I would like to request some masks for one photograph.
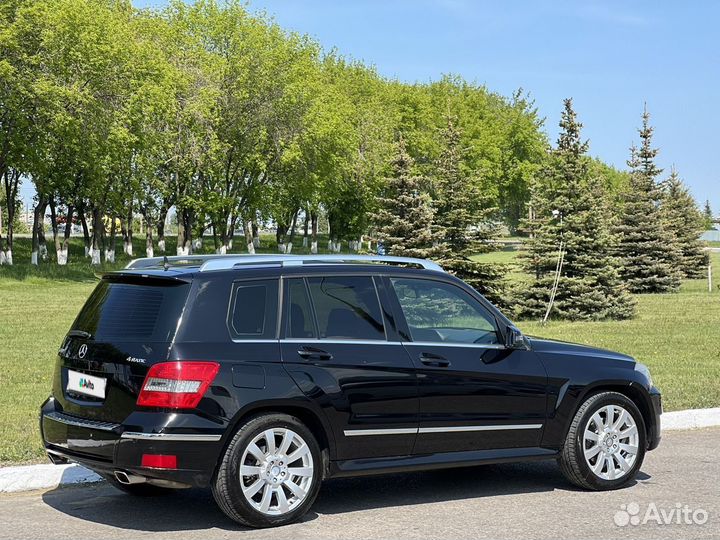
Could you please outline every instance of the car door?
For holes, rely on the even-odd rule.
[[[506,348],[502,343],[498,323],[491,310],[462,285],[449,280],[427,278],[389,277],[386,282],[396,310],[400,311],[401,334],[405,336],[404,346],[418,373],[419,395],[419,431],[414,450],[416,454],[443,452],[531,447],[539,446],[545,417],[546,389],[546,372],[538,357],[531,350]]]
[[[284,337],[281,341],[282,357],[287,369],[300,388],[322,408],[332,426],[337,452],[335,458],[341,460],[411,454],[417,431],[418,399],[417,380],[414,367],[389,324],[388,318],[383,313],[375,280],[371,275],[323,275],[288,278],[284,280]]]

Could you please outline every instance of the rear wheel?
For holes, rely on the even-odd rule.
[[[589,397],[578,410],[569,429],[560,459],[561,469],[568,480],[579,487],[594,490],[608,490],[623,487],[633,480],[641,466],[644,458],[646,446],[646,437],[644,421],[638,408],[632,400],[618,392],[603,392]]]
[[[296,418],[281,414],[271,414],[252,418],[239,429],[230,443],[221,461],[212,489],[216,501],[225,514],[239,523],[253,527],[269,527],[287,524],[297,519],[307,512],[316,498],[322,477],[322,463],[319,446],[311,432]]]

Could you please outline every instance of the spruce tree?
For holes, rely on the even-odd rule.
[[[448,118],[446,127],[441,134],[443,149],[434,169],[435,205],[436,210],[434,224],[440,240],[438,247],[440,262],[446,270],[464,280],[493,302],[502,304],[503,285],[502,281],[503,273],[498,265],[480,263],[470,259],[470,255],[489,250],[488,240],[497,234],[497,223],[493,218],[498,209],[491,205],[491,198],[481,192],[479,179],[471,176],[465,168],[464,157],[465,152],[461,146],[462,133],[452,118]]]
[[[714,225],[713,220],[713,214],[711,206],[710,201],[706,199],[703,211],[703,226],[705,230],[709,230],[713,229]]]
[[[432,230],[434,212],[429,194],[422,189],[428,183],[427,179],[413,174],[414,161],[407,151],[404,139],[400,135],[397,146],[397,152],[392,162],[392,175],[385,179],[385,188],[383,193],[378,199],[378,210],[375,216],[378,237],[388,255],[424,258],[430,258],[438,254],[436,237]]]
[[[680,254],[678,267],[684,278],[703,278],[706,274],[709,257],[700,238],[704,228],[704,217],[699,210],[695,201],[675,169],[673,168],[669,177],[663,184],[663,191],[660,208],[664,226],[673,235],[674,243]]]
[[[639,131],[641,142],[640,148],[631,147],[631,156],[628,165],[630,169],[630,179],[627,191],[623,196],[619,224],[616,231],[620,238],[618,254],[622,262],[621,276],[631,292],[638,293],[663,293],[676,291],[680,284],[680,274],[677,268],[681,257],[672,234],[667,228],[662,218],[659,205],[663,194],[657,183],[657,177],[663,171],[654,163],[658,152],[652,145],[653,128],[649,125],[649,113],[644,109],[642,127]]]
[[[570,99],[566,98],[560,124],[561,130],[556,148],[552,151],[532,191],[531,206],[534,216],[526,222],[531,236],[526,262],[527,268],[534,277],[520,302],[520,316],[543,317],[547,309],[555,282],[561,248],[564,254],[551,316],[573,320],[627,319],[634,315],[634,301],[619,278],[619,261],[613,256],[618,241],[612,232],[613,219],[608,196],[601,178],[591,172],[591,159],[586,155],[589,144],[581,139],[582,124],[578,121]]]

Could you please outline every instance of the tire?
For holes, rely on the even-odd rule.
[[[110,485],[119,490],[131,495],[141,497],[146,497],[165,496],[177,491],[176,489],[157,486],[145,483],[139,484],[121,484],[113,475],[107,474],[100,474]]]
[[[635,477],[642,464],[646,448],[646,431],[642,415],[635,403],[624,395],[616,392],[602,392],[591,396],[582,404],[575,415],[568,431],[559,461],[562,472],[569,481],[575,485],[588,490],[609,490],[621,488],[631,482]],[[613,419],[607,422],[608,415]]]
[[[283,414],[268,414],[251,418],[238,429],[222,457],[212,485],[213,496],[221,510],[230,518],[243,525],[256,528],[281,526],[297,520],[308,511],[317,496],[322,478],[323,463],[319,446],[311,431],[295,417]],[[271,433],[273,444],[268,443]]]

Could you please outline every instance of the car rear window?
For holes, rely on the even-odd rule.
[[[190,288],[189,284],[166,282],[155,284],[128,283],[102,280],[90,296],[74,323],[72,329],[89,332],[96,341],[130,341],[161,342],[170,340],[180,318]]]
[[[251,280],[233,283],[231,306],[229,321],[229,328],[232,338],[237,340],[250,339],[276,339],[276,333],[278,313],[278,279],[268,280]]]

